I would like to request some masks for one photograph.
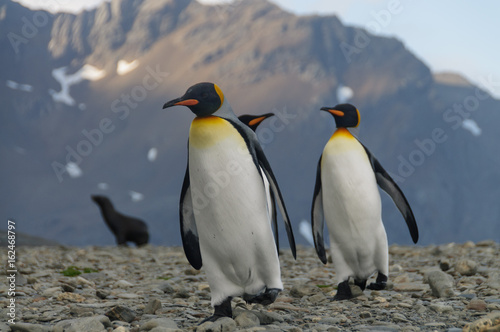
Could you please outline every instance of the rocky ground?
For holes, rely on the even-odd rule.
[[[283,250],[281,257],[282,275],[285,288],[276,302],[268,307],[247,305],[240,299],[233,299],[233,319],[228,318],[198,326],[199,322],[211,314],[209,287],[204,273],[191,269],[181,248],[147,246],[142,248],[94,247],[77,248],[69,247],[16,247],[16,264],[19,272],[15,278],[15,324],[8,324],[11,302],[8,282],[0,283],[0,331],[57,332],[124,331],[144,331],[159,332],[183,330],[194,331],[230,331],[234,330],[263,331],[463,331],[500,331],[500,244],[490,241],[422,247],[390,246],[390,273],[388,290],[378,291],[353,289],[359,296],[352,300],[337,302],[330,301],[336,291],[333,282],[334,272],[332,264],[322,265],[312,248],[299,248],[296,262],[288,250]],[[2,250],[0,259],[7,264],[7,250]],[[1,278],[5,279],[10,275],[3,269]],[[74,276],[65,276],[60,272],[79,274]]]

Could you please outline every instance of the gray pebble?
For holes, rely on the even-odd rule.
[[[58,323],[54,326],[53,332],[80,332],[84,331],[89,332],[97,332],[106,331],[106,328],[112,326],[109,318],[103,315],[99,315],[101,316],[96,316],[77,319],[69,320],[65,320]]]
[[[42,293],[41,295],[48,298],[53,297],[57,297],[61,292],[62,294],[62,288],[59,286],[55,287],[53,287],[45,289]]]
[[[157,299],[151,299],[146,306],[144,310],[144,313],[147,314],[154,314],[156,311],[162,307],[161,301]]]
[[[79,317],[92,315],[94,313],[94,309],[86,307],[82,307],[78,305],[74,304],[70,305],[70,313],[71,315]]]
[[[105,315],[112,321],[118,320],[130,323],[130,322],[134,320],[136,316],[135,312],[131,309],[127,307],[123,306],[115,306],[106,312]]]
[[[106,299],[110,294],[110,292],[106,290],[101,289],[97,289],[96,292],[96,296],[101,299]]]
[[[441,297],[445,298],[454,296],[453,285],[453,277],[444,272],[440,271],[433,271],[426,274],[426,278],[429,285],[432,291],[432,294],[437,297]]]
[[[360,313],[360,318],[370,318],[372,316],[370,312],[366,311]]]
[[[161,290],[165,293],[169,294],[173,294],[175,290],[174,289],[170,282],[163,282],[163,283],[157,286],[157,288]]]
[[[454,311],[453,307],[449,305],[438,303],[434,303],[430,305],[429,308],[438,313],[449,313]]]
[[[303,284],[295,284],[290,291],[290,295],[297,298],[302,298],[303,296],[307,296],[312,295],[317,292],[318,292],[318,288],[314,286]]]
[[[327,297],[325,296],[323,292],[318,292],[317,294],[313,295],[308,298],[308,301],[314,304],[317,304],[322,303],[328,301]]]
[[[196,332],[230,332],[235,331],[237,326],[235,321],[232,319],[228,317],[223,317],[225,318],[221,318],[214,322],[206,322],[196,328]]]
[[[258,326],[260,325],[260,321],[258,317],[253,313],[249,311],[242,311],[234,320],[239,328],[246,328]]]
[[[20,322],[15,323],[17,324],[11,324],[10,327],[10,331],[17,332],[50,332],[52,331],[52,327],[46,326],[47,325],[35,324],[26,323]],[[1,332],[2,331],[9,331],[9,326],[8,328],[4,330],[2,325],[0,325],[2,328]]]
[[[171,319],[167,318],[157,318],[146,321],[140,324],[140,331],[149,331],[155,328],[159,327],[163,328],[176,329],[178,328],[176,322]]]
[[[467,276],[471,276],[476,274],[478,269],[478,265],[475,261],[467,259],[462,259],[455,264],[455,270],[462,275]]]

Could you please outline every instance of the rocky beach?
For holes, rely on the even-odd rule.
[[[198,324],[212,313],[209,287],[204,272],[192,269],[185,258],[182,248],[150,246],[140,248],[120,247],[68,247],[62,246],[16,247],[15,264],[18,272],[13,279],[8,266],[7,248],[3,249],[0,256],[5,267],[2,271],[4,281],[0,285],[0,331],[48,332],[133,331],[167,332],[172,331],[351,331],[500,331],[500,245],[491,240],[476,243],[435,245],[426,247],[391,245],[390,250],[390,275],[387,289],[381,291],[361,290],[352,284],[352,290],[358,296],[351,300],[336,302],[330,301],[335,293],[334,270],[331,263],[324,265],[319,261],[313,248],[299,247],[296,262],[287,248],[281,251],[282,278],[285,288],[275,303],[269,306],[249,305],[239,298],[233,299],[233,319],[225,318],[213,323]],[[11,296],[14,286],[15,296]]]

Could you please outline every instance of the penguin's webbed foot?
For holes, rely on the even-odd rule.
[[[349,280],[342,281],[344,282],[339,283],[336,295],[333,297],[333,301],[339,301],[343,300],[350,299],[353,297],[349,284]]]
[[[264,305],[268,305],[274,303],[281,290],[276,288],[266,289],[264,292],[257,295],[253,295],[245,294],[244,293],[243,298],[248,304],[256,303]]]
[[[214,308],[214,314],[211,316],[203,320],[199,325],[201,325],[206,322],[214,322],[221,318],[227,317],[232,318],[232,312],[231,303],[232,297],[228,297],[227,299],[223,301],[220,305],[215,305]]]
[[[386,282],[380,282],[382,283],[375,282],[374,283],[370,283],[367,287],[368,289],[373,290],[382,290],[386,288]]]
[[[367,281],[366,279],[362,280],[356,280],[355,278],[354,282],[356,286],[357,285],[363,292],[365,290]]]
[[[371,290],[382,290],[386,288],[387,284],[388,277],[385,275],[379,272],[377,276],[376,282],[372,283],[369,284],[367,288]]]

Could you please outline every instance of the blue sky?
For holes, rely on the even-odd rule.
[[[285,9],[297,14],[318,14],[323,15],[336,14],[346,24],[363,27],[378,35],[398,37],[415,54],[435,72],[448,71],[458,72],[477,85],[489,77],[495,82],[500,82],[500,46],[497,35],[500,30],[500,21],[497,16],[500,11],[500,1],[490,0],[473,1],[458,0],[424,1],[410,0],[308,0],[270,0]],[[75,11],[94,7],[104,0],[17,0],[34,8],[43,8],[52,11]],[[229,0],[201,0],[200,2],[209,3],[232,2]],[[494,91],[489,90],[500,99],[500,86]]]

